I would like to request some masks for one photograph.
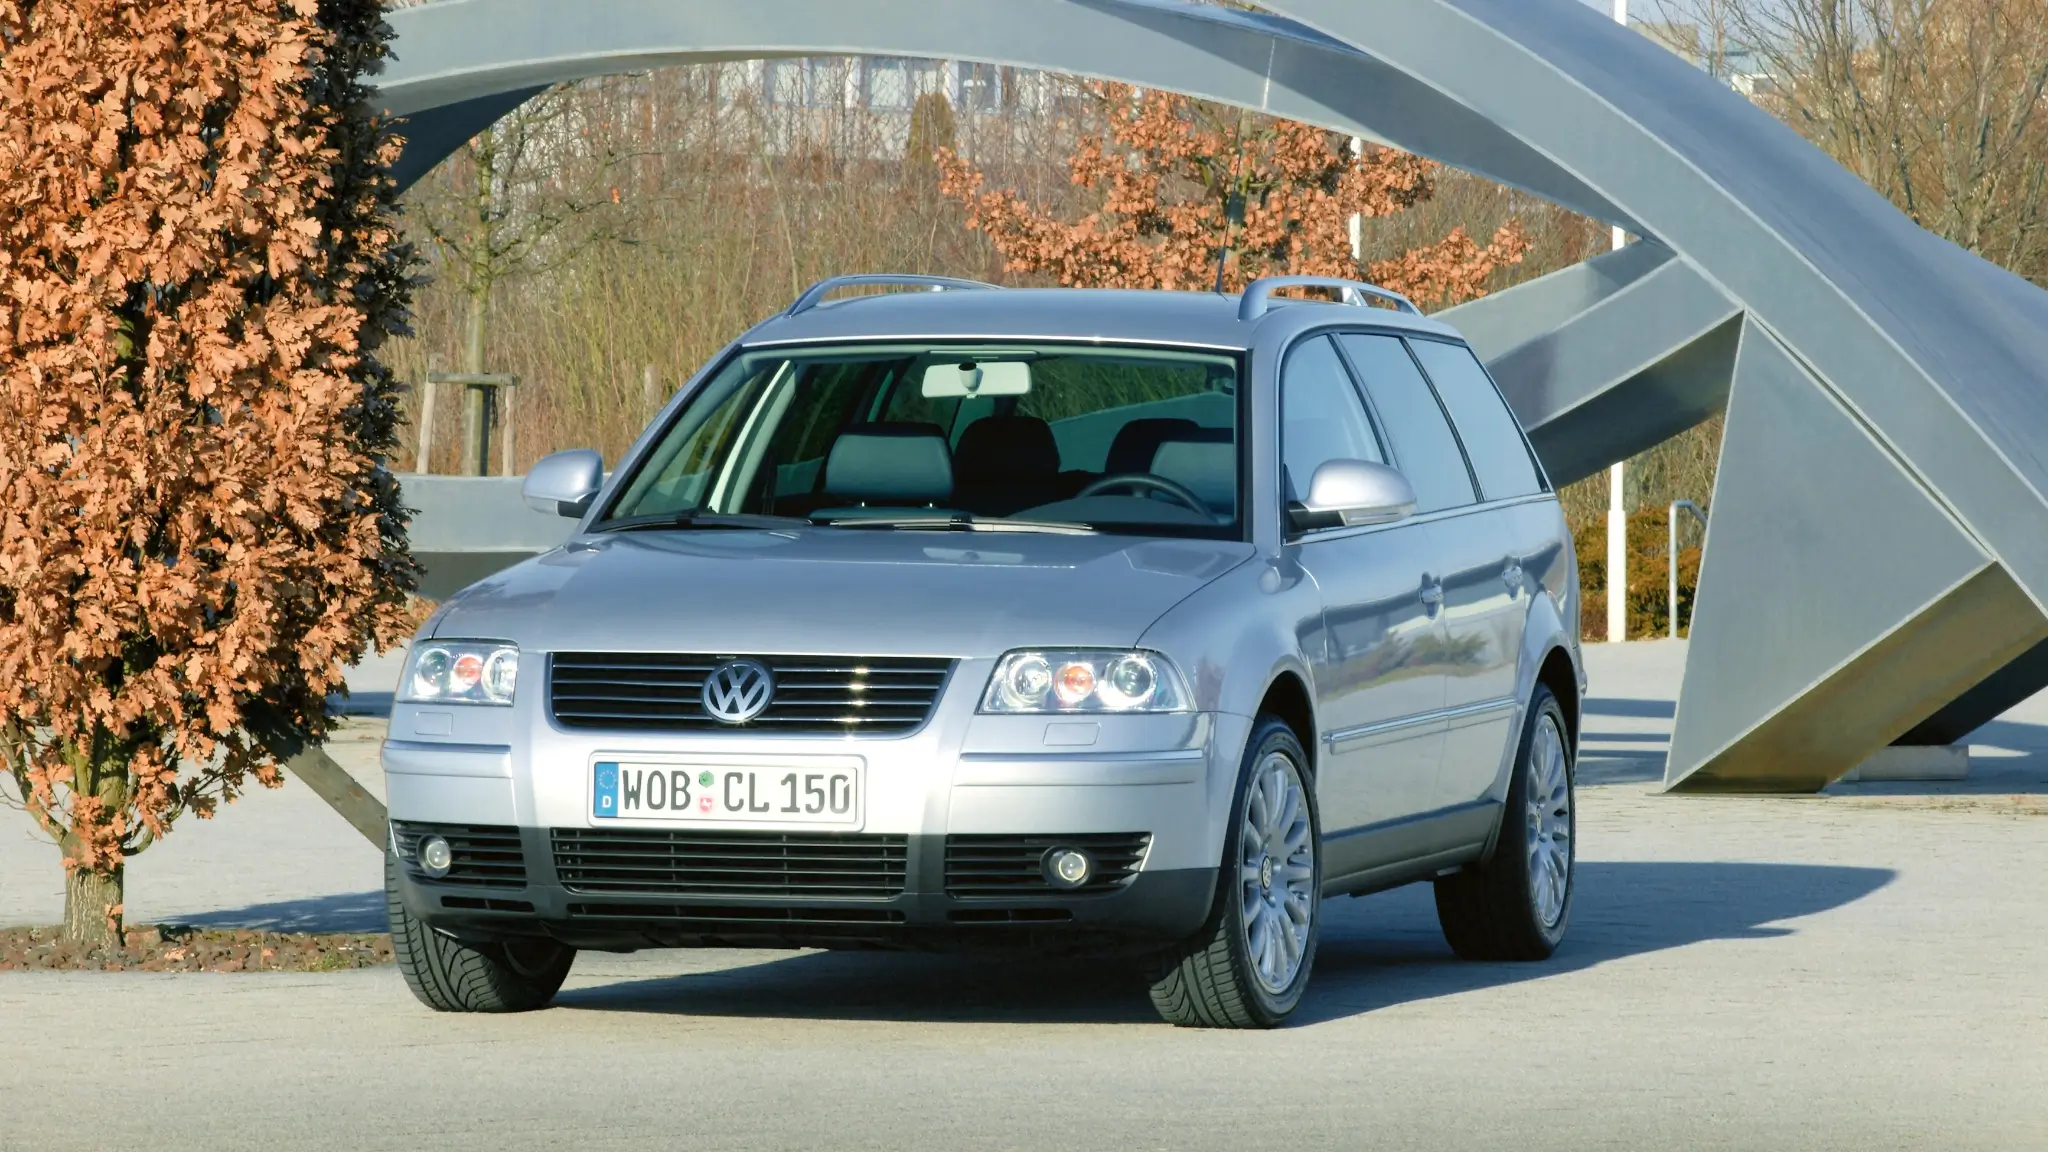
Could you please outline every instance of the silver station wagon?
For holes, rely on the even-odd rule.
[[[1181,1025],[1272,1027],[1294,1011],[1310,978],[1325,899],[1430,880],[1448,943],[1464,958],[1529,961],[1550,956],[1566,929],[1574,889],[1573,771],[1582,691],[1575,556],[1558,502],[1502,396],[1461,336],[1396,295],[1365,284],[1287,276],[1225,294],[1009,289],[908,275],[827,280],[739,339],[675,397],[612,474],[587,450],[546,457],[524,481],[529,505],[580,521],[568,544],[474,585],[444,604],[412,644],[383,754],[391,817],[388,904],[400,965],[416,996],[441,1011],[513,1011],[548,1004],[580,949],[718,946],[989,949],[1097,953],[1145,968],[1158,1012]]]

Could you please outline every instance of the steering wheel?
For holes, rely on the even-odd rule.
[[[1087,485],[1072,498],[1081,499],[1124,488],[1146,489],[1164,494],[1188,509],[1208,518],[1213,514],[1201,497],[1182,484],[1150,473],[1128,473],[1103,477]]]

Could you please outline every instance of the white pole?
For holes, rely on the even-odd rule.
[[[1612,643],[1626,640],[1627,606],[1627,572],[1626,513],[1624,501],[1625,464],[1617,462],[1610,467],[1610,496],[1607,531],[1607,637]],[[1627,0],[1613,0],[1613,18],[1625,27],[1628,23]],[[1627,243],[1626,233],[1619,225],[1612,229],[1612,247],[1618,250]]]
[[[1350,218],[1348,223],[1351,251],[1354,263],[1362,260],[1362,213],[1354,213]],[[1354,159],[1362,157],[1363,142],[1361,137],[1352,137],[1350,143],[1350,153]]]
[[[431,474],[431,460],[433,421],[435,402],[435,383],[433,377],[433,365],[431,360],[422,384],[418,412],[419,427],[416,472],[423,474]]]

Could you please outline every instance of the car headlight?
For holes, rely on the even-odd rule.
[[[1187,711],[1191,700],[1179,671],[1163,656],[1153,652],[1088,650],[1025,650],[1008,653],[998,663],[983,698],[982,713],[1035,714],[1080,713],[1146,713]]]
[[[408,661],[399,694],[400,701],[416,703],[460,703],[508,706],[513,702],[518,668],[519,651],[515,645],[485,641],[430,641],[417,644]]]

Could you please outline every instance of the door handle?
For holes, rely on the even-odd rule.
[[[1420,599],[1432,613],[1441,605],[1444,597],[1443,584],[1440,580],[1426,575],[1420,593]]]
[[[1524,571],[1518,562],[1511,557],[1507,562],[1502,573],[1502,580],[1512,595],[1517,595],[1524,589]]]

